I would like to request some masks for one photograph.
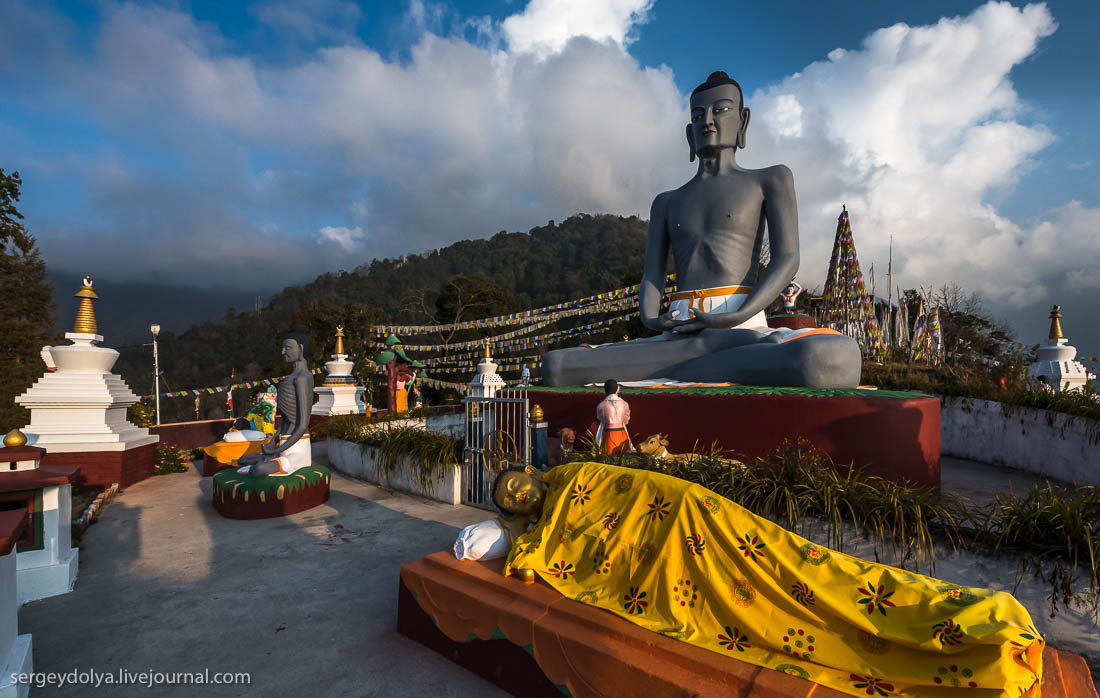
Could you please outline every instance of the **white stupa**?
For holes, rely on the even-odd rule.
[[[343,347],[343,325],[337,326],[335,351],[331,361],[325,363],[326,377],[322,385],[313,389],[318,396],[318,401],[312,406],[312,414],[327,416],[349,414],[362,414],[366,412],[367,406],[361,398],[366,388],[354,385],[354,378],[352,374],[353,362],[348,360]]]
[[[1050,315],[1051,322],[1049,336],[1040,346],[1037,351],[1038,359],[1030,368],[1030,377],[1043,381],[1057,392],[1067,392],[1073,390],[1083,390],[1087,381],[1096,378],[1081,362],[1075,361],[1077,349],[1067,344],[1068,340],[1064,337],[1060,323],[1062,316],[1059,305],[1054,305]]]
[[[120,460],[122,453],[157,443],[160,437],[150,434],[148,429],[135,426],[127,420],[127,408],[140,400],[119,376],[110,372],[120,354],[115,350],[97,345],[105,339],[98,334],[92,301],[97,298],[90,276],[85,276],[82,287],[75,295],[81,300],[72,332],[64,334],[70,344],[44,348],[43,353],[48,353],[56,370],[50,370],[14,401],[31,411],[31,423],[23,429],[30,445],[47,449],[51,455],[103,452],[114,452]],[[81,459],[69,459],[79,465]]]
[[[477,373],[468,385],[468,397],[477,397],[488,398],[496,396],[499,391],[507,386],[497,372],[498,366],[492,359],[490,355],[489,340],[485,341],[485,356],[476,367]]]

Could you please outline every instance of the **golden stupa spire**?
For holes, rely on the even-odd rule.
[[[1060,323],[1062,316],[1059,305],[1054,305],[1050,315],[1051,322],[1049,335],[1049,339],[1063,339],[1064,337]]]
[[[99,298],[94,290],[91,276],[85,276],[83,280],[83,286],[75,295],[80,301],[73,329],[73,333],[98,334],[97,325],[92,301]]]
[[[491,359],[490,348],[490,341],[487,337],[485,340],[485,350],[484,359]]]
[[[344,334],[342,325],[337,325],[336,337],[335,354],[340,355],[344,355],[345,353],[343,343]]]

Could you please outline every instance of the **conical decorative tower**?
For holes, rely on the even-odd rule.
[[[845,205],[838,219],[834,243],[824,287],[821,326],[837,330],[857,340],[865,354],[872,352],[882,341],[881,331],[874,313],[871,300],[867,293],[856,252],[848,213]]]
[[[74,325],[73,332],[94,335],[99,334],[92,301],[99,299],[92,284],[91,276],[85,276],[83,280],[83,286],[75,295],[80,301]]]
[[[368,408],[361,398],[366,389],[362,386],[356,386],[352,372],[353,362],[348,360],[343,345],[344,334],[342,325],[338,325],[336,333],[335,352],[332,356],[332,360],[325,363],[326,377],[322,385],[313,389],[318,396],[318,401],[312,406],[312,414],[320,415],[364,414]]]

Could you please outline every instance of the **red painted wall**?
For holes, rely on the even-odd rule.
[[[149,428],[150,433],[160,435],[162,444],[173,444],[186,450],[208,446],[222,439],[232,423],[232,419],[223,419],[176,423],[169,423]]]
[[[669,450],[674,453],[691,451],[696,441],[704,451],[713,441],[724,449],[749,457],[766,455],[787,439],[803,437],[841,464],[853,463],[866,467],[867,472],[896,481],[938,487],[940,480],[940,402],[932,397],[904,399],[847,396],[823,397],[796,395],[708,395],[679,393],[659,394],[633,394],[624,390],[623,395],[631,407],[631,421],[628,428],[635,445],[656,432],[669,436]],[[552,436],[562,427],[571,427],[583,435],[595,420],[595,407],[603,398],[602,393],[562,393],[531,391],[528,398],[543,408]]]
[[[48,451],[41,461],[42,465],[80,465],[80,477],[78,481],[89,486],[106,487],[116,483],[123,488],[152,476],[154,471],[156,444],[148,445],[125,451],[113,451],[56,453]]]

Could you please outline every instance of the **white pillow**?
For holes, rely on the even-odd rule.
[[[492,519],[469,525],[461,531],[454,545],[454,553],[456,558],[460,560],[489,560],[502,558],[507,556],[511,549],[511,541],[509,536],[497,519]]]

